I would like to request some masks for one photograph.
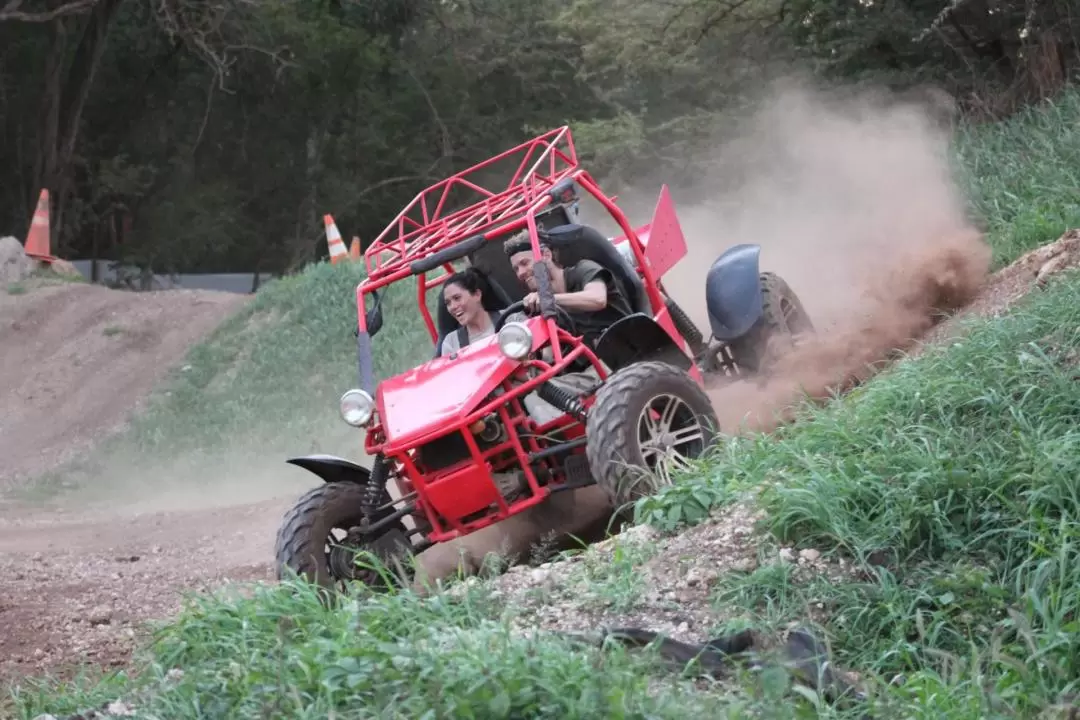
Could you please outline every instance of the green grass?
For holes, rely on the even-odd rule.
[[[991,717],[1005,709],[1026,718],[1080,685],[1080,404],[1080,276],[1073,271],[1002,320],[973,322],[964,341],[900,363],[849,397],[824,408],[807,408],[803,419],[769,435],[736,439],[716,454],[709,473],[688,484],[732,490],[757,485],[767,531],[779,541],[840,554],[868,573],[864,580],[796,587],[783,565],[768,565],[722,583],[717,606],[741,606],[753,621],[775,626],[804,616],[809,603],[824,603],[830,617],[826,624],[840,663],[884,679],[903,673],[910,682],[890,693],[892,702],[916,706],[930,689],[952,695],[956,704],[943,717]],[[662,508],[670,499],[662,493],[653,503]]]
[[[837,663],[855,669],[870,686],[874,717],[1031,718],[1080,689],[1080,291],[1080,276],[1071,273],[1021,304],[1002,320],[975,320],[963,341],[897,364],[841,400],[804,410],[800,421],[769,434],[736,439],[718,449],[694,479],[639,506],[642,516],[669,530],[702,521],[706,511],[754,489],[766,514],[764,529],[776,539],[842,556],[856,569],[846,581],[795,583],[790,565],[770,564],[720,579],[712,601],[732,624],[778,628],[820,606]],[[47,682],[14,690],[8,713],[21,718],[80,709],[123,695],[146,718],[483,717],[856,717],[794,696],[766,676],[747,684],[747,694],[679,682],[661,683],[643,674],[648,661],[613,649],[588,654],[548,635],[528,640],[508,632],[515,612],[478,583],[459,595],[360,597],[339,611],[325,610],[303,586],[260,587],[251,598],[201,597],[167,625],[137,664],[143,673],[60,686]],[[185,370],[126,440],[152,452],[192,432],[192,441],[250,432],[268,415],[302,439],[336,414],[336,395],[353,380],[349,271],[322,266],[266,290],[253,305],[192,354]],[[1080,94],[1001,125],[979,127],[964,135],[959,149],[1000,265],[1080,224],[1077,189]],[[632,561],[582,566],[600,600],[629,609],[638,593]],[[411,358],[410,331],[386,329],[377,341],[382,369]]]
[[[664,687],[654,695],[642,670],[650,659],[618,652],[606,653],[602,658],[555,637],[524,638],[509,632],[509,616],[478,587],[456,599],[444,596],[421,602],[413,594],[360,597],[336,612],[324,608],[307,586],[260,587],[251,599],[196,598],[180,618],[161,631],[138,678],[130,678],[125,702],[145,718],[321,718],[337,716],[364,718],[669,718],[676,720],[689,711],[702,718],[725,702],[722,698],[703,696],[684,685]],[[81,708],[115,696],[116,678],[107,687],[65,686],[63,696],[50,697],[39,687],[22,690],[14,696],[15,717],[30,719],[35,713],[68,711],[78,698]],[[169,676],[171,668],[183,668],[182,677]]]
[[[958,155],[977,213],[985,222],[994,250],[994,261],[997,266],[1004,265],[1023,253],[1057,238],[1067,229],[1080,227],[1080,91],[1070,91],[1043,105],[1029,108],[1006,122],[980,125],[960,131],[958,142]]]

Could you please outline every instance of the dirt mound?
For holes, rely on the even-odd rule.
[[[960,312],[935,327],[922,338],[923,345],[946,341],[957,336],[959,332],[958,321],[968,317],[1000,317],[1016,302],[1034,290],[1043,288],[1051,277],[1069,269],[1080,267],[1080,229],[1072,229],[1063,234],[1058,240],[1027,253],[991,276],[979,296]]]
[[[180,362],[188,349],[249,299],[244,295],[205,291],[169,291],[150,293],[128,293],[80,283],[34,285],[20,294],[0,293],[0,405],[6,410],[0,420],[0,490],[6,490],[24,478],[53,468],[120,427],[168,371]]]

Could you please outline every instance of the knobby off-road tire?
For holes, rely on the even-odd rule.
[[[815,328],[800,299],[783,278],[771,272],[761,272],[760,277],[763,299],[763,317],[750,333],[730,344],[732,357],[740,368],[756,373],[765,372],[783,355],[793,347],[795,337],[815,332]]]
[[[284,579],[286,567],[326,590],[342,587],[344,581],[351,578],[338,577],[333,572],[324,546],[332,539],[331,529],[346,529],[361,524],[363,517],[362,507],[366,489],[363,485],[347,482],[323,484],[306,492],[285,515],[279,527],[275,544],[275,555],[278,580]],[[355,549],[371,549],[365,544]],[[377,581],[369,584],[378,585]]]
[[[586,454],[593,476],[617,509],[655,492],[658,487],[670,483],[670,474],[649,467],[652,459],[662,460],[649,446],[648,430],[657,430],[664,421],[665,409],[672,413],[667,424],[670,430],[681,431],[681,439],[674,447],[686,460],[699,457],[713,444],[718,423],[714,408],[707,395],[689,374],[673,365],[653,361],[637,363],[613,373],[597,393],[596,401],[588,413]],[[662,415],[651,421],[644,416],[647,406]]]

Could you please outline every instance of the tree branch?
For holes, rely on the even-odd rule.
[[[16,21],[38,23],[45,23],[50,22],[60,17],[84,13],[97,4],[98,0],[75,0],[49,11],[39,12],[29,12],[21,11],[22,0],[8,0],[7,4],[0,10],[0,22],[9,21]]]

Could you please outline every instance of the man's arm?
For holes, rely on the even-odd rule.
[[[607,305],[607,288],[603,280],[596,279],[587,283],[582,290],[569,293],[554,293],[554,299],[557,304],[569,311],[595,312],[604,309]]]

